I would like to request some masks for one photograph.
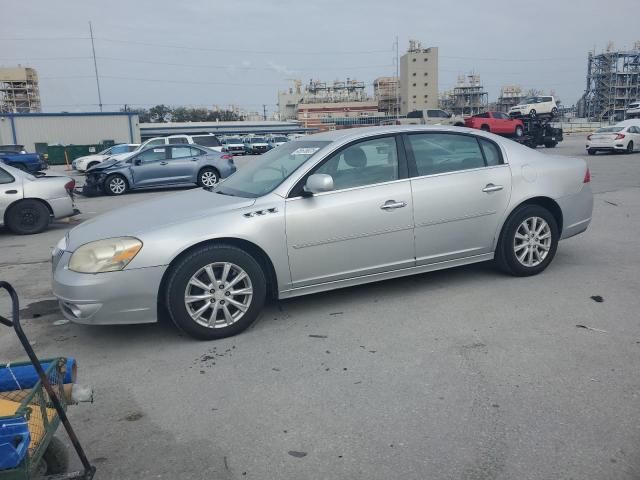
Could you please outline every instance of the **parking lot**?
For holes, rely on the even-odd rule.
[[[180,334],[169,324],[110,327],[53,324],[62,318],[51,292],[51,249],[70,227],[112,209],[166,194],[169,190],[133,193],[118,197],[77,198],[77,206],[83,213],[69,222],[58,222],[39,236],[16,236],[0,229],[1,278],[12,283],[20,293],[25,328],[39,356],[69,355],[79,359],[79,382],[94,386],[95,402],[70,409],[71,418],[101,478],[233,479],[329,479],[334,478],[397,479],[628,479],[640,477],[640,350],[638,244],[640,229],[640,154],[587,156],[581,134],[541,153],[583,157],[589,164],[595,198],[593,223],[586,233],[562,242],[551,266],[539,276],[520,278],[505,276],[489,265],[481,264],[271,303],[253,326],[240,336],[212,342],[198,342]],[[0,349],[8,360],[19,360],[25,355],[12,331],[0,328]],[[0,314],[8,315],[8,301],[0,299]],[[260,157],[239,157],[238,168]]]

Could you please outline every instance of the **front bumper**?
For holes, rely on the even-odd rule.
[[[65,317],[75,323],[100,325],[150,323],[157,322],[157,305],[159,286],[167,266],[161,266],[95,274],[83,274],[70,271],[67,266],[72,253],[66,252],[53,255],[53,292]]]

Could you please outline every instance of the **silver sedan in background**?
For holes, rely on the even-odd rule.
[[[47,228],[52,218],[65,218],[78,213],[73,204],[73,190],[75,186],[75,180],[65,176],[47,176],[35,177],[26,172],[3,164],[0,168],[0,226],[5,225],[12,232],[18,234],[33,234],[42,232]]]
[[[335,131],[305,137],[279,146],[213,188],[181,192],[111,212],[72,229],[53,251],[53,290],[66,317],[75,322],[93,324],[157,322],[158,310],[165,308],[175,325],[198,339],[213,339],[238,334],[258,317],[267,296],[285,298],[490,260],[512,275],[527,276],[544,271],[555,256],[559,240],[584,232],[591,221],[593,203],[589,172],[584,160],[544,155],[510,140],[486,132],[456,127],[394,126]]]

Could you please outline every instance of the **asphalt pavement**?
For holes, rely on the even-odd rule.
[[[587,233],[562,242],[553,263],[542,275],[526,278],[509,278],[486,263],[271,303],[251,329],[234,338],[202,343],[182,336],[171,325],[92,327],[53,323],[62,318],[50,292],[50,250],[72,225],[117,207],[161,195],[168,191],[135,193],[120,197],[78,198],[82,214],[70,223],[60,222],[43,234],[20,238],[0,229],[0,277],[13,283],[20,292],[25,329],[41,358],[64,354],[79,359],[79,381],[95,386],[95,403],[70,408],[70,417],[102,479],[465,479],[640,479],[640,326],[639,319],[640,154],[585,156],[583,135],[569,137],[555,149],[540,149],[542,153],[585,157],[590,167],[595,198],[593,222]],[[0,327],[0,361],[15,361],[25,357],[12,331]],[[8,314],[8,301],[0,299],[0,314]],[[249,156],[238,163],[258,160]]]

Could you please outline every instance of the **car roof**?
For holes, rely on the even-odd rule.
[[[425,125],[392,125],[388,126],[363,127],[351,129],[335,130],[309,135],[293,141],[316,140],[324,140],[333,142],[338,141],[347,141],[364,137],[378,135],[404,133],[435,132],[448,132],[471,133],[475,135],[481,135],[480,130],[463,127],[458,127],[443,125],[435,125],[431,126]]]

